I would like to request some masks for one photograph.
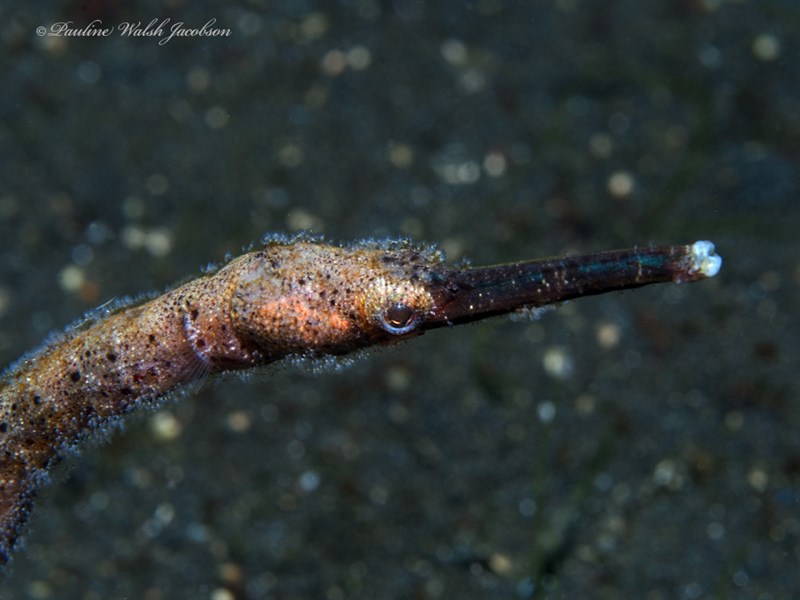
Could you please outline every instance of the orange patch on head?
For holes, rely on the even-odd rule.
[[[308,298],[300,296],[285,296],[263,304],[256,310],[264,334],[273,338],[277,341],[290,339],[294,342],[311,347],[321,344],[328,344],[342,339],[351,329],[351,322],[339,313],[323,305],[318,306],[309,302]]]

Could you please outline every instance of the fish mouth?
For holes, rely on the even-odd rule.
[[[625,249],[570,257],[550,258],[483,267],[460,269],[436,269],[431,272],[428,288],[434,303],[421,324],[421,328],[429,329],[466,323],[527,308],[535,308],[576,298],[659,283],[696,281],[715,276],[720,269],[722,260],[715,252],[712,242],[700,241],[693,244]]]

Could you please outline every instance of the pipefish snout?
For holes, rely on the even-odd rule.
[[[633,249],[474,268],[449,266],[438,251],[406,242],[337,246],[302,239],[270,242],[262,249],[242,255],[213,273],[204,275],[153,299],[99,310],[7,369],[0,381],[0,564],[6,563],[14,551],[36,494],[50,467],[87,437],[122,418],[134,408],[152,404],[182,386],[207,375],[263,365],[291,356],[320,357],[339,355],[420,335],[427,330],[470,322],[505,313],[561,302],[573,298],[664,282],[694,281],[714,276],[722,264],[711,243]]]

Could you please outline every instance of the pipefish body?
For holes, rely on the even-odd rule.
[[[83,440],[141,406],[150,405],[184,385],[209,375],[264,365],[291,356],[317,357],[336,356],[421,335],[427,330],[475,321],[496,315],[561,302],[573,298],[663,282],[695,281],[716,275],[722,263],[711,242],[633,249],[474,268],[447,265],[439,251],[405,241],[338,246],[302,238],[270,241],[261,249],[239,256],[215,272],[198,277],[154,299],[101,310],[9,367],[0,380],[0,565],[7,563],[16,547],[38,489],[46,481],[48,470]]]

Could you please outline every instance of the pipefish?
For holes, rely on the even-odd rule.
[[[48,470],[94,433],[112,425],[136,408],[154,404],[182,386],[210,375],[264,365],[289,357],[322,358],[406,340],[433,329],[477,321],[492,316],[554,304],[574,298],[664,282],[689,282],[715,276],[722,264],[711,243],[639,248],[482,267],[452,266],[435,249],[405,241],[337,246],[306,238],[269,240],[264,247],[236,258],[220,268],[146,301],[103,307],[8,368],[0,380],[0,565],[7,563],[18,544],[38,490],[47,479]]]

